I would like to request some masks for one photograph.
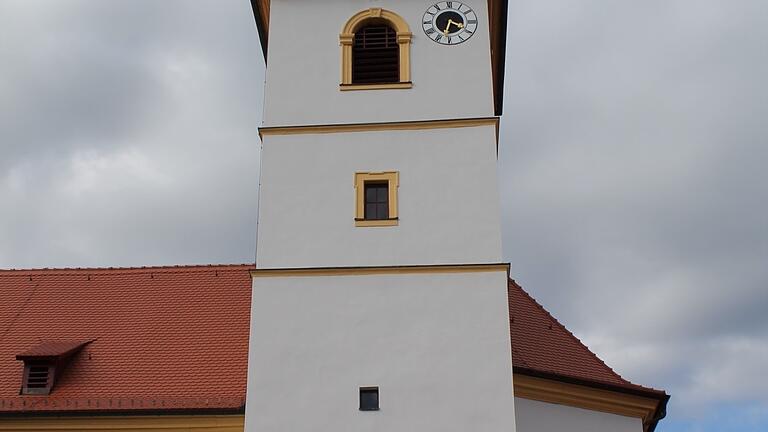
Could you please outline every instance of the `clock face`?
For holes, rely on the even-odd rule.
[[[463,3],[455,1],[443,1],[430,6],[425,13],[423,17],[423,28],[426,35],[435,42],[446,45],[453,45],[461,43],[470,38],[476,32],[478,21],[476,14],[470,7]]]

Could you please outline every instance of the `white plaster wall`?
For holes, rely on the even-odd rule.
[[[499,202],[497,188],[495,130],[493,126],[409,131],[389,131],[307,135],[267,136],[263,143],[256,267],[263,268],[488,263],[501,262],[501,238]],[[355,227],[355,171],[389,171],[400,171],[399,225],[394,227]]]
[[[247,432],[278,431],[400,431],[443,432],[492,431],[514,432],[514,410],[505,271],[487,273],[331,276],[254,278],[253,287],[246,425]],[[376,412],[359,412],[358,389],[362,386],[380,386],[380,410]]]
[[[515,412],[517,428],[517,432],[639,432],[643,431],[641,419],[564,406],[519,398],[515,398]]]
[[[265,95],[264,126],[402,121],[407,120],[484,117],[493,115],[492,77],[486,0],[464,0],[477,13],[479,25],[476,33],[466,42],[453,46],[442,46],[428,39],[421,28],[422,17],[427,8],[437,1],[429,0],[272,0],[271,7],[268,63]],[[371,7],[380,7],[398,13],[407,21],[413,34],[411,60],[412,90],[339,91],[341,57],[339,34],[347,20],[356,13]]]

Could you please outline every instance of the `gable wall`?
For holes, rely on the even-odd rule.
[[[517,432],[554,432],[558,431],[579,432],[643,432],[642,419],[571,407],[567,406],[536,401],[515,397],[515,412]]]

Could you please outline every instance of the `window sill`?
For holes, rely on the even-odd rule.
[[[360,219],[355,219],[355,227],[375,227],[396,226],[400,223],[398,218],[391,218],[389,219],[372,220]]]
[[[343,91],[366,90],[374,90],[397,89],[409,89],[413,87],[412,82],[400,82],[398,83],[367,84],[340,84],[340,90]]]

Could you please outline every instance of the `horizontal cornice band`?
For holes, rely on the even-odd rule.
[[[493,263],[489,264],[475,264],[441,265],[401,266],[357,267],[297,268],[269,269],[261,269],[251,270],[250,274],[253,278],[262,277],[332,276],[366,275],[383,274],[407,274],[430,273],[470,273],[503,271],[509,273],[510,264],[506,263]]]
[[[515,373],[513,379],[515,397],[562,405],[642,419],[644,426],[652,421],[660,400],[606,390],[599,389],[547,379],[539,378]]]
[[[259,132],[260,137],[282,135],[321,134],[399,130],[420,130],[492,126],[496,127],[498,136],[499,117],[485,117],[479,118],[440,120],[430,120],[395,122],[361,123],[349,124],[321,125],[281,126],[260,127]]]

